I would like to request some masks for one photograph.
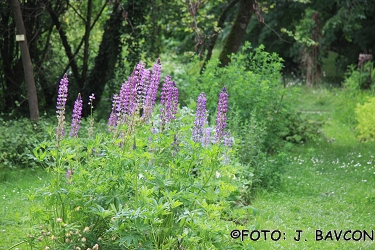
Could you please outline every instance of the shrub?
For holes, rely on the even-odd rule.
[[[368,99],[368,101],[363,104],[364,105],[358,104],[355,110],[356,115],[356,119],[358,123],[356,129],[358,133],[358,137],[360,140],[367,141],[373,141],[375,138],[375,126],[374,128],[375,120],[375,116],[374,112],[375,108],[375,97],[373,97]]]
[[[228,109],[229,127],[237,142],[236,147],[238,158],[242,163],[248,165],[254,172],[252,186],[275,188],[280,184],[280,175],[282,171],[282,161],[275,161],[271,164],[262,164],[276,157],[282,151],[286,142],[293,142],[298,143],[312,138],[316,130],[310,130],[311,126],[304,125],[305,120],[298,115],[293,105],[295,98],[296,88],[284,88],[281,79],[282,60],[277,54],[265,52],[263,46],[253,49],[247,42],[238,54],[232,55],[230,64],[224,68],[219,67],[219,61],[213,59],[208,62],[201,76],[190,76],[185,81],[190,81],[189,88],[190,98],[197,95],[201,92],[205,92],[207,96],[207,108],[212,121],[216,111],[217,96],[215,89],[226,86],[229,96],[229,105]]]
[[[360,90],[373,89],[374,87],[375,77],[375,73],[374,66],[372,61],[369,61],[364,64],[362,68],[357,68],[357,66],[355,65],[350,65],[345,73],[345,79],[343,85],[344,87],[348,89],[351,94],[353,95],[357,94]]]
[[[8,169],[31,167],[35,166],[34,161],[30,157],[34,148],[41,142],[46,139],[45,129],[50,125],[50,121],[43,116],[39,124],[31,123],[29,119],[24,118],[15,120],[6,120],[0,117],[0,127],[1,125],[0,134],[0,165],[2,169],[1,171]]]
[[[294,111],[291,104],[293,100],[294,92],[294,88],[282,88],[281,79],[282,59],[275,54],[271,54],[265,51],[263,45],[253,50],[248,42],[237,55],[232,55],[230,64],[222,68],[218,67],[220,61],[216,60],[209,61],[202,75],[196,81],[192,83],[191,93],[195,96],[201,92],[206,92],[208,101],[207,106],[210,116],[214,116],[217,97],[214,92],[215,88],[227,87],[230,99],[229,106],[229,117],[235,116],[234,112],[238,112],[239,118],[242,122],[249,121],[253,115],[256,121],[261,121],[265,129],[265,134],[263,140],[264,148],[268,151],[274,151],[279,149],[282,145],[283,136],[279,132],[285,130],[290,124],[289,117]]]
[[[78,246],[86,248],[99,249],[189,249],[244,248],[248,242],[233,241],[229,235],[231,228],[239,227],[234,223],[243,223],[248,220],[252,209],[242,202],[242,197],[248,193],[250,172],[234,158],[231,138],[225,124],[226,102],[226,89],[221,90],[220,98],[219,115],[215,138],[214,129],[205,119],[204,94],[200,99],[196,119],[191,109],[187,108],[177,109],[177,89],[170,77],[166,77],[161,96],[164,100],[154,108],[154,99],[159,82],[158,73],[142,84],[143,69],[138,68],[123,85],[119,94],[114,100],[107,131],[97,131],[86,137],[75,136],[67,137],[65,132],[57,135],[57,141],[47,141],[40,145],[34,152],[36,160],[47,165],[53,177],[50,185],[38,193],[46,198],[45,204],[46,210],[40,216],[47,224],[42,225],[31,244],[44,245],[60,249],[69,249]],[[65,113],[60,109],[57,132],[63,131]],[[193,139],[192,132],[194,123],[196,133]],[[38,237],[44,243],[37,243]],[[147,91],[141,86],[149,86]],[[147,110],[155,110],[150,115]]]
[[[344,124],[349,126],[353,129],[357,124],[356,113],[356,109],[358,104],[363,104],[364,100],[374,91],[374,87],[375,71],[373,68],[373,62],[368,62],[364,64],[363,69],[359,69],[354,65],[349,66],[345,75],[345,79],[343,85],[343,91],[337,94],[335,99],[335,103],[337,107],[336,111],[334,112],[335,118]]]

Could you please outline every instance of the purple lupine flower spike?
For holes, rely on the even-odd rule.
[[[116,109],[118,105],[119,97],[116,93],[113,97],[112,108],[109,119],[108,120],[108,130],[111,131],[112,131],[113,128],[117,126],[118,119],[118,115],[117,114]]]
[[[204,133],[202,141],[202,146],[204,147],[208,147],[210,145],[211,141],[211,129],[212,128],[208,127],[204,129]]]
[[[169,75],[165,77],[163,87],[162,85],[161,102],[162,106],[161,110],[161,114],[162,124],[165,124],[170,122],[171,120],[176,118],[177,111],[178,105],[178,90],[176,86],[175,82],[173,82],[170,75]]]
[[[71,169],[67,170],[66,175],[66,179],[70,180],[69,179],[72,177],[70,176],[74,174],[74,169],[70,170]]]
[[[58,92],[57,100],[57,104],[56,108],[57,108],[56,114],[57,112],[58,125],[56,133],[57,141],[60,141],[64,135],[65,115],[65,107],[67,99],[68,93],[68,85],[69,81],[66,73],[64,75],[60,82]]]
[[[128,80],[125,84],[124,90],[125,92],[123,103],[124,103],[123,108],[124,115],[126,115],[131,116],[135,110],[137,106],[136,100],[137,94],[137,85],[138,79],[137,72],[138,71],[134,70]]]
[[[79,93],[78,96],[75,102],[73,111],[71,129],[70,136],[73,137],[78,137],[78,133],[80,126],[82,111],[82,101],[81,96]]]
[[[224,139],[224,146],[225,146],[229,148],[231,148],[233,145],[233,137],[231,137],[231,134],[229,130],[226,134],[225,132]]]
[[[161,98],[160,102],[162,106],[161,109],[161,116],[162,124],[168,123],[171,119],[171,116],[169,112],[169,108],[171,107],[170,85],[171,81],[171,76],[169,75],[167,76],[166,76],[164,80],[164,84],[162,85]]]
[[[117,114],[119,119],[119,123],[124,124],[126,119],[126,115],[128,115],[132,114],[133,108],[135,107],[134,100],[135,94],[134,92],[136,91],[134,85],[134,75],[132,74],[128,79],[128,81],[124,82],[121,87],[119,96],[119,100],[118,105],[116,108]]]
[[[159,83],[160,83],[161,65],[160,59],[158,59],[153,68],[149,86],[147,90],[147,95],[146,95],[143,107],[143,118],[144,118],[147,123],[149,119],[153,110],[155,104]]]
[[[172,119],[176,119],[176,115],[178,110],[178,98],[179,92],[178,94],[178,89],[175,82],[173,80],[172,85],[172,94],[171,92],[172,98],[172,105],[171,107]]]
[[[196,116],[194,123],[193,131],[192,133],[193,141],[198,142],[202,142],[203,137],[204,133],[204,126],[207,122],[206,97],[206,95],[203,91],[199,96],[197,101]]]
[[[226,126],[226,116],[228,109],[228,95],[227,91],[225,87],[224,86],[219,96],[218,109],[216,123],[216,128],[215,141],[218,142],[221,140],[224,135]]]
[[[150,74],[149,70],[146,70],[143,62],[141,62],[137,65],[136,70],[137,77],[136,86],[136,99],[137,109],[141,109],[144,103],[146,96],[149,83]]]
[[[124,82],[121,87],[118,98],[118,103],[117,101],[116,109],[117,117],[119,118],[119,122],[120,124],[124,122],[125,118],[125,114],[127,109],[128,103],[127,91],[126,90],[127,86],[127,82]]]

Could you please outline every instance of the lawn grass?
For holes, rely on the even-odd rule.
[[[0,182],[0,205],[0,250],[7,249],[16,244],[24,241],[30,228],[32,227],[32,220],[30,210],[31,206],[38,200],[31,201],[29,197],[37,187],[41,187],[49,179],[46,171],[39,169],[19,169],[11,171],[7,170],[2,170]],[[13,249],[30,249],[25,242]]]
[[[355,134],[353,129],[332,118],[331,112],[323,113],[311,113],[312,119],[323,115],[326,122],[323,128],[324,138],[305,144],[295,145],[289,155],[290,163],[285,169],[280,190],[259,193],[253,205],[259,212],[255,219],[258,230],[279,230],[285,234],[280,241],[260,240],[254,242],[255,249],[375,249],[373,241],[345,241],[342,237],[339,241],[330,239],[317,241],[315,237],[316,230],[322,230],[324,237],[331,230],[353,230],[365,230],[370,233],[375,229],[373,220],[375,215],[375,143],[359,143],[355,138]],[[314,89],[309,91],[303,89],[300,99],[300,110],[320,110],[333,111],[335,107],[328,97],[333,93]],[[298,242],[292,238],[297,236],[296,230],[302,230],[302,240]]]

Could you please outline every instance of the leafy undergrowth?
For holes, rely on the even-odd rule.
[[[29,198],[36,187],[41,187],[48,180],[48,176],[46,172],[40,169],[39,170],[31,169],[19,169],[11,171],[6,171],[2,172],[0,183],[0,205],[0,249],[6,249],[19,243],[22,243],[15,248],[22,249],[31,249],[23,243],[27,237],[27,232],[29,231],[32,224],[32,219],[30,214],[30,210],[32,203]],[[39,200],[34,200],[34,206]]]
[[[280,191],[259,193],[253,205],[259,210],[259,214],[255,217],[258,230],[280,230],[282,234],[281,240],[275,241],[271,240],[269,234],[266,241],[261,238],[253,244],[256,249],[373,249],[373,241],[364,238],[364,231],[372,235],[375,203],[375,143],[361,143],[357,142],[353,128],[337,120],[329,113],[311,113],[312,119],[322,119],[326,121],[323,131],[325,137],[314,142],[293,146],[289,157],[291,163],[285,168]],[[299,104],[306,110],[314,110],[320,100],[325,99],[320,94],[303,92],[301,100],[308,100],[312,102]],[[334,110],[335,108],[331,102],[325,102],[321,110]],[[297,230],[302,230],[300,242],[293,238],[298,236]],[[348,230],[352,230],[346,234],[344,240],[344,235]],[[330,95],[324,92],[324,96]],[[354,230],[359,230],[353,234]]]

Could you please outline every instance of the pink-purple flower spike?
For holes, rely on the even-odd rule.
[[[56,114],[57,112],[58,126],[56,132],[57,141],[60,141],[61,139],[64,135],[65,115],[65,107],[67,99],[68,93],[68,85],[69,81],[66,73],[64,75],[60,82],[58,92],[57,100],[57,104],[56,108],[57,108]]]
[[[193,141],[198,142],[202,142],[204,133],[204,126],[207,122],[207,118],[206,101],[206,95],[203,91],[199,96],[197,102],[196,115],[194,123],[194,125],[192,133]]]
[[[228,93],[225,87],[224,86],[219,96],[218,107],[217,117],[216,122],[216,126],[215,141],[218,142],[221,140],[225,133],[226,123],[226,116],[228,109]]]
[[[143,109],[143,118],[147,123],[149,119],[153,110],[155,104],[158,88],[160,83],[161,65],[160,59],[158,59],[153,68],[149,86],[148,85],[147,94],[145,98]]]
[[[163,87],[162,85],[161,102],[162,106],[161,110],[161,114],[162,124],[165,124],[176,118],[177,111],[178,105],[178,89],[176,86],[175,82],[173,82],[171,76],[169,75],[165,77]]]
[[[82,104],[83,102],[79,93],[78,96],[75,102],[72,116],[72,120],[70,136],[73,137],[77,137],[80,126],[82,111]],[[91,98],[90,101],[91,103]]]
[[[113,97],[112,108],[109,119],[108,120],[108,130],[111,131],[117,126],[118,118],[118,113],[117,115],[116,109],[118,105],[119,99],[119,97],[116,93]]]

